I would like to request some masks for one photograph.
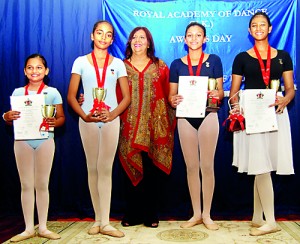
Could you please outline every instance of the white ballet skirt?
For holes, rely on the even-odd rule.
[[[233,143],[233,166],[237,167],[240,173],[246,172],[250,175],[256,175],[276,171],[276,174],[283,175],[287,175],[294,174],[292,151],[290,124],[289,116],[286,107],[282,113],[277,115],[278,131],[250,134],[246,134],[246,130],[234,132]]]

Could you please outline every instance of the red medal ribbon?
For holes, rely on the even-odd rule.
[[[200,76],[201,68],[204,57],[204,53],[203,51],[200,57],[196,72],[196,76]],[[194,72],[193,72],[191,60],[189,54],[187,55],[188,67],[190,76],[194,76]]]
[[[40,129],[40,132],[43,127],[46,128],[42,131],[49,131],[49,127],[50,127],[46,119],[47,118],[43,118],[43,120],[40,126],[39,131]]]
[[[45,85],[44,82],[42,82],[39,87],[37,93],[38,94],[40,94],[42,91]],[[29,85],[28,83],[25,87],[25,95],[29,95],[28,89]]]
[[[94,100],[93,107],[90,111],[92,114],[97,110],[99,111],[103,108],[107,109],[108,111],[110,108],[110,106],[106,105],[103,101],[99,101],[96,97]]]
[[[242,132],[245,128],[245,119],[243,115],[239,113],[233,113],[235,114],[230,114],[228,118],[223,122],[223,126],[225,126],[228,122],[229,124],[227,126],[228,131],[234,132],[235,131],[242,130]]]
[[[271,56],[271,49],[270,45],[268,45],[267,58],[266,69],[265,67],[261,57],[255,45],[254,46],[254,50],[258,59],[260,66],[264,82],[266,86],[266,88],[269,88],[270,74]]]
[[[220,100],[218,98],[212,97],[212,100],[211,100],[213,104],[215,104],[220,105]]]
[[[100,88],[104,88],[105,79],[106,75],[106,72],[109,60],[109,53],[107,52],[102,72],[102,78],[101,80],[100,75],[94,51],[93,50],[91,54],[95,70],[98,86]],[[97,97],[96,99],[95,97],[93,107],[90,111],[92,113],[93,113],[97,110],[102,110],[100,109],[104,108],[108,110],[111,108],[102,101],[98,101]]]
[[[103,88],[104,86],[106,74],[106,72],[109,60],[109,53],[107,52],[105,60],[104,65],[102,72],[102,78],[101,80],[100,75],[96,59],[94,52],[93,50],[91,54],[94,66],[97,79],[98,86],[99,88]]]
[[[49,131],[49,124],[47,122],[46,118],[43,118],[43,120],[39,128],[40,132],[43,127],[45,128],[44,131]],[[38,89],[37,94],[41,94],[42,91],[45,86],[44,82],[43,81],[40,85],[40,87]],[[29,95],[28,89],[29,85],[28,83],[25,87],[25,96],[28,95]]]

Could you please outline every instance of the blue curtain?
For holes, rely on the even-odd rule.
[[[24,75],[23,68],[26,57],[33,53],[39,52],[46,57],[50,70],[50,86],[56,87],[62,94],[66,116],[66,123],[64,127],[57,130],[55,135],[56,151],[50,181],[50,216],[65,217],[93,217],[93,212],[87,182],[87,173],[84,154],[78,130],[78,118],[68,106],[66,100],[68,86],[72,64],[76,57],[91,52],[90,34],[94,23],[100,19],[108,19],[114,22],[121,13],[113,13],[112,4],[119,4],[120,1],[88,0],[81,1],[75,0],[59,0],[55,1],[41,0],[20,1],[16,0],[5,0],[0,2],[0,114],[10,109],[9,98],[14,88],[24,86]],[[238,174],[231,165],[232,155],[232,136],[220,125],[220,134],[215,161],[216,187],[213,203],[212,214],[225,218],[234,217],[238,218],[251,215],[252,207],[252,177],[242,174]],[[298,194],[300,185],[299,124],[300,99],[296,93],[296,97],[289,107],[293,140],[295,175],[291,176],[274,176],[275,203],[277,215],[300,215],[300,195]],[[1,118],[0,127],[0,146],[1,150],[0,159],[0,217],[16,213],[21,215],[20,194],[20,184],[13,151],[13,137],[12,128],[5,125]],[[187,217],[190,212],[190,202],[186,179],[185,167],[176,131],[173,167],[172,172],[160,195],[162,215],[173,217]],[[296,17],[300,16],[299,5],[299,0],[297,0],[297,11],[290,9],[283,14],[281,18],[289,21],[286,25],[281,24],[275,35],[272,41],[281,48],[287,48],[291,53],[295,64],[300,64],[299,53],[296,48],[299,44],[300,28],[291,31],[287,26],[295,26]],[[124,193],[123,184],[125,176],[116,156],[113,172],[112,216],[119,216],[123,214],[124,206]],[[125,41],[132,27],[144,23],[135,21],[127,16],[123,21],[115,23],[117,39],[111,49],[112,53],[119,57],[123,57]],[[163,46],[157,49],[157,55],[163,59],[179,57],[184,50],[165,52],[169,43],[162,41],[164,37],[162,29],[155,38],[155,43]],[[125,8],[130,12],[144,4],[155,4],[155,9],[161,4],[170,2],[177,8],[182,1],[140,1],[124,0]],[[207,1],[212,6],[230,6],[237,10],[241,4],[250,4],[249,1]],[[226,98],[219,113],[220,124],[228,116]],[[296,36],[285,36],[284,44],[278,43],[276,38],[286,34],[286,32]],[[300,69],[295,68],[295,79],[299,84],[300,76]],[[277,9],[280,13],[280,6],[273,1],[269,6],[273,9]],[[198,1],[183,1],[189,3],[193,7],[199,8]],[[241,32],[240,36],[243,41],[247,38],[247,34]],[[227,30],[238,28],[234,22]],[[258,1],[264,5],[270,1]],[[178,47],[183,48],[183,44],[179,43]],[[225,57],[226,52],[219,55]],[[228,68],[232,64],[228,61]],[[161,25],[157,24],[158,30]]]

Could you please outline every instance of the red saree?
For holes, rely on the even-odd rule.
[[[131,103],[127,110],[121,115],[121,129],[119,143],[119,149],[118,153],[120,158],[121,163],[132,182],[135,186],[140,182],[143,176],[143,168],[141,152],[145,151],[152,160],[155,165],[169,175],[172,165],[172,157],[174,137],[174,130],[176,123],[175,112],[168,103],[169,83],[169,70],[166,64],[161,60],[155,65],[151,60],[141,73],[126,60],[124,61],[127,71],[131,97]]]

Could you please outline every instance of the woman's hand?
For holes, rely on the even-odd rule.
[[[101,111],[97,110],[96,109],[94,113],[90,113],[85,116],[84,119],[85,122],[104,122],[104,123],[112,121],[115,118],[110,111],[104,108],[102,108]]]
[[[56,127],[56,118],[54,117],[48,117],[50,118],[46,118],[46,123],[51,127]]]
[[[170,103],[173,108],[176,108],[178,104],[179,105],[183,100],[183,96],[181,95],[175,94],[177,95],[172,95],[170,99]]]
[[[276,109],[276,113],[283,113],[283,112],[285,108],[289,103],[290,102],[288,98],[287,100],[287,98],[283,96],[278,96],[277,94],[276,98],[275,103],[271,104],[270,107],[276,106],[277,107]]]
[[[3,119],[7,122],[12,122],[14,120],[18,120],[16,119],[20,118],[20,112],[18,111],[13,111],[11,110],[3,114]]]
[[[111,117],[111,113],[109,112],[110,111],[104,108],[102,108],[99,116],[101,121],[104,122],[108,122],[113,120],[114,119],[112,115]]]
[[[210,98],[214,98],[219,100],[219,91],[217,90],[211,90],[213,91],[208,91],[208,97]]]
[[[228,112],[231,114],[237,114],[241,113],[241,111],[239,103],[234,103],[232,104],[231,105],[231,110]]]
[[[82,106],[82,105],[84,101],[84,94],[82,93],[81,92],[77,100],[79,105]]]

